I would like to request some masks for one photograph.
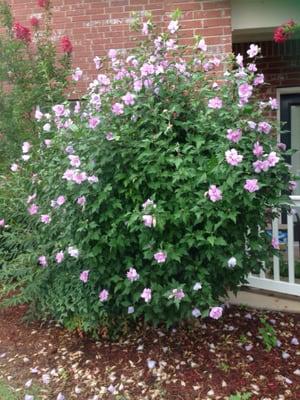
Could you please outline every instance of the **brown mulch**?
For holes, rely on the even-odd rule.
[[[85,400],[115,399],[120,400],[185,400],[228,399],[230,395],[239,392],[248,392],[252,394],[251,400],[283,400],[287,399],[300,400],[300,346],[295,339],[300,340],[300,315],[257,311],[234,307],[227,309],[223,318],[217,321],[209,319],[196,321],[193,326],[189,325],[168,331],[153,328],[139,329],[135,332],[128,334],[118,342],[111,343],[106,340],[95,341],[69,332],[53,323],[42,324],[38,323],[25,324],[22,320],[26,307],[19,306],[13,308],[0,310],[0,379],[22,393],[22,400],[25,393],[31,394],[33,387],[38,388],[39,395],[33,399],[56,400],[58,393],[64,394],[66,400],[74,399]],[[263,315],[275,329],[279,343],[270,352],[266,351],[258,330],[262,326],[259,319]],[[27,389],[23,387],[29,381]]]

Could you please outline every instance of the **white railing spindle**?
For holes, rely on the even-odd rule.
[[[273,266],[274,280],[276,281],[280,281],[280,271],[279,258],[278,256],[274,256],[273,259]],[[279,221],[278,217],[273,220],[272,229],[272,235],[275,240],[278,241]]]
[[[295,283],[295,273],[294,252],[294,221],[293,214],[289,213],[287,217],[288,233],[288,279],[290,283]]]

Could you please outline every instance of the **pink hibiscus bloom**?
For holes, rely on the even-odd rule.
[[[164,252],[162,251],[160,251],[154,254],[154,258],[157,262],[158,263],[163,263],[165,262],[167,258],[167,254]]]
[[[228,129],[227,132],[227,139],[235,143],[238,143],[242,136],[242,131],[239,129],[231,130],[233,129]]]
[[[222,316],[223,312],[223,308],[221,307],[213,307],[210,311],[209,316],[212,318],[217,320],[218,319]]]
[[[142,293],[141,295],[141,299],[142,297],[146,303],[150,302],[152,297],[152,290],[148,288],[145,288]]]
[[[107,301],[109,296],[109,292],[105,289],[102,289],[104,290],[100,291],[99,295],[99,299],[102,303],[103,302]]]
[[[139,279],[139,275],[136,270],[135,268],[131,267],[127,273],[126,275],[128,279],[132,282],[137,280]]]
[[[243,156],[238,154],[238,153],[235,149],[231,149],[227,151],[226,150],[225,155],[227,163],[233,166],[237,166],[238,164],[242,162],[243,158]]]
[[[215,185],[211,185],[208,191],[208,195],[211,201],[214,202],[222,200],[222,193],[220,189]]]
[[[215,97],[215,98],[210,99],[208,103],[208,107],[214,109],[221,109],[223,105],[222,101],[219,97]]]
[[[81,272],[80,276],[80,280],[85,283],[87,283],[89,278],[89,270],[84,270],[86,271]],[[100,299],[100,294],[99,297]],[[103,301],[105,300],[100,300]]]
[[[258,180],[256,179],[247,179],[245,185],[244,184],[244,189],[251,193],[252,193],[259,190]]]

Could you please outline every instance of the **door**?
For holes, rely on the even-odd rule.
[[[280,120],[283,124],[284,122],[283,129],[285,132],[281,134],[281,142],[286,143],[287,149],[291,148],[297,150],[295,154],[286,158],[287,162],[292,165],[292,172],[296,175],[300,177],[300,93],[296,93],[294,94],[282,94],[280,97]],[[300,195],[300,185],[299,182],[296,189],[293,194]]]

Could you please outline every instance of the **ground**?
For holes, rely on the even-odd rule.
[[[300,399],[300,315],[256,311],[233,307],[227,309],[223,318],[217,321],[211,320],[198,320],[193,326],[187,325],[168,332],[161,329],[140,329],[115,343],[111,343],[104,339],[96,341],[68,332],[51,321],[46,324],[35,323],[25,324],[22,320],[26,307],[20,306],[13,308],[0,310],[0,400],[23,400],[26,394],[34,396],[34,400],[45,399],[56,400],[59,393],[64,394],[57,399],[98,400],[102,399],[131,400],[179,400],[234,399],[269,400]],[[277,337],[277,345],[268,352],[262,336],[274,339],[272,333],[267,334],[271,326],[275,329]],[[268,321],[267,330],[258,332],[262,327],[261,316]],[[240,395],[229,397],[240,391]]]

